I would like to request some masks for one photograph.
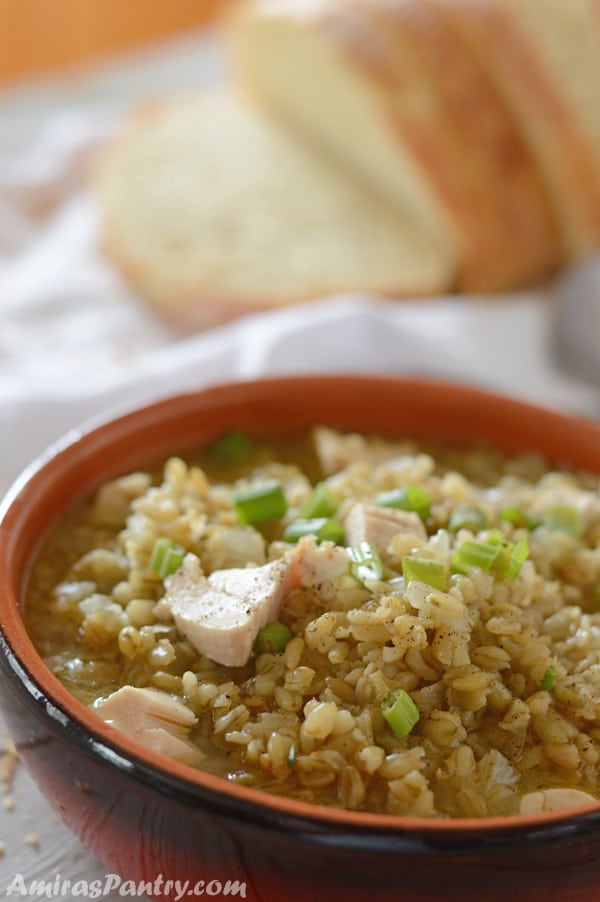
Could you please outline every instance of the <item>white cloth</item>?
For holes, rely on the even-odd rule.
[[[5,485],[31,457],[73,425],[121,405],[221,381],[271,374],[344,371],[414,374],[468,382],[554,407],[589,415],[594,413],[596,391],[562,375],[554,366],[548,340],[551,313],[546,297],[525,296],[508,300],[481,302],[450,300],[407,302],[383,302],[355,297],[317,301],[276,313],[257,315],[205,334],[176,339],[164,334],[151,322],[147,344],[125,354],[119,350],[124,323],[130,329],[132,312],[144,322],[144,312],[105,304],[102,315],[92,302],[85,311],[79,299],[72,320],[66,311],[55,311],[40,331],[31,329],[31,349],[3,369],[4,384],[0,404],[3,444],[0,466],[0,482]]]
[[[97,145],[115,129],[124,110],[137,98],[213,84],[221,78],[222,64],[210,37],[193,36],[110,66],[0,94],[0,489],[5,489],[21,468],[52,440],[81,421],[121,405],[222,381],[271,374],[344,371],[416,374],[472,383],[554,407],[589,415],[596,414],[596,391],[556,370],[551,348],[552,309],[544,292],[487,300],[461,299],[385,302],[355,296],[316,301],[274,313],[260,314],[204,334],[182,336],[152,315],[97,251],[95,210],[85,174]],[[14,814],[0,810],[0,839],[7,843],[6,856],[0,860],[0,889],[4,889],[17,872],[37,878],[94,879],[106,870],[64,830],[22,770],[15,785],[20,794]],[[38,853],[22,842],[29,831],[40,835]]]

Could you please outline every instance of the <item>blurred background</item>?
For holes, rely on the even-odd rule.
[[[222,0],[170,0],[166,3],[152,0],[53,0],[0,0],[0,85],[7,86],[29,77],[55,73],[63,68],[89,62],[196,28],[208,21],[222,4]]]

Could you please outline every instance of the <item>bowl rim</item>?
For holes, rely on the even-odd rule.
[[[283,827],[287,818],[294,831],[341,833],[378,836],[421,838],[423,852],[450,838],[470,844],[485,834],[486,848],[492,843],[504,844],[508,833],[543,839],[589,832],[600,826],[600,799],[596,804],[531,815],[513,815],[476,818],[432,818],[346,810],[299,801],[235,783],[151,751],[103,721],[67,690],[42,660],[26,630],[20,611],[21,598],[18,587],[8,584],[4,567],[13,530],[27,523],[27,503],[36,491],[43,491],[44,482],[69,456],[85,454],[101,434],[110,445],[110,436],[121,429],[131,433],[142,421],[159,420],[177,405],[194,406],[202,401],[217,404],[233,394],[316,387],[325,380],[332,387],[356,388],[367,383],[378,388],[392,384],[407,391],[445,394],[473,405],[492,405],[505,415],[519,415],[594,439],[600,452],[600,425],[587,419],[466,384],[435,379],[385,375],[328,373],[242,380],[201,387],[132,405],[127,404],[87,420],[55,441],[21,472],[0,502],[0,662],[15,677],[21,690],[43,709],[60,731],[116,768],[188,800],[192,796],[235,814]],[[36,554],[31,550],[28,561]]]

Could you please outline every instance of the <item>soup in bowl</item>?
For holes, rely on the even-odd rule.
[[[330,898],[398,898],[398,866],[407,898],[444,898],[449,877],[467,899],[479,895],[485,878],[487,898],[503,898],[509,888],[548,885],[548,893],[584,893],[597,868],[598,781],[600,518],[597,471],[600,431],[594,425],[464,387],[428,382],[347,376],[248,382],[169,399],[73,436],[31,469],[5,503],[3,608],[5,699],[9,721],[24,761],[70,825],[110,866],[138,880],[166,873],[195,885],[209,873],[216,882],[239,881],[255,899],[308,898],[316,892]]]

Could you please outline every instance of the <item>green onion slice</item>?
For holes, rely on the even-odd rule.
[[[164,536],[156,539],[153,548],[150,561],[150,568],[155,572],[163,579],[177,571],[181,565],[186,552],[184,548],[173,540]]]
[[[531,531],[540,525],[540,521],[533,518],[525,511],[516,506],[509,506],[499,511],[499,517],[501,521],[507,522],[518,528],[524,528]]]
[[[362,541],[358,546],[349,549],[349,555],[351,560],[350,567],[350,573],[356,580],[362,583],[370,579],[381,580],[384,575],[384,566],[380,556],[377,550],[373,545],[366,541]]]
[[[558,531],[566,533],[578,539],[584,533],[583,520],[580,511],[570,505],[562,504],[550,508],[546,513],[544,521],[546,526],[553,531]]]
[[[505,570],[505,574],[510,580],[514,580],[520,571],[522,565],[529,556],[530,552],[529,547],[525,541],[521,540],[511,547],[509,560]]]
[[[407,582],[414,580],[424,583],[443,592],[447,591],[447,582],[445,568],[442,562],[429,559],[410,556],[402,557],[403,574]]]
[[[295,543],[302,537],[308,535],[314,535],[318,542],[329,541],[339,544],[343,542],[345,533],[343,525],[332,519],[321,517],[323,518],[303,519],[299,519],[291,522],[285,529],[283,535],[284,542]]]
[[[263,627],[258,633],[256,637],[254,647],[257,654],[267,653],[283,653],[289,640],[293,638],[293,634],[286,625],[280,622],[271,622]]]
[[[500,546],[496,544],[471,541],[465,541],[455,553],[452,559],[452,569],[456,572],[464,574],[467,573],[469,567],[476,567],[488,573],[492,568],[500,552]]]
[[[394,489],[378,494],[375,499],[375,503],[380,506],[395,508],[417,513],[422,520],[426,521],[430,514],[431,506],[431,498],[427,491],[421,487],[416,485],[411,485]]]
[[[462,544],[452,557],[452,569],[456,572],[465,574],[469,567],[476,567],[486,572],[494,571],[513,581],[520,571],[523,563],[529,556],[529,547],[525,541],[521,540],[515,544],[507,542],[499,530],[495,530],[490,533],[487,542],[468,541]]]
[[[326,518],[331,517],[336,511],[338,507],[338,503],[330,488],[327,483],[323,482],[316,485],[312,493],[305,503],[298,512],[298,519]]]
[[[493,529],[488,533],[487,544],[494,546],[498,549],[496,557],[493,562],[492,569],[496,572],[502,575],[506,575],[508,569],[511,561],[512,552],[514,547],[507,539],[503,532],[499,529]]]
[[[227,434],[218,439],[210,445],[208,450],[210,455],[214,460],[225,463],[237,461],[247,456],[255,450],[255,445],[251,438],[245,433],[237,431]]]
[[[496,528],[489,531],[487,535],[487,543],[491,545],[500,546],[507,544],[507,540],[504,533],[500,529]]]
[[[546,670],[543,677],[540,688],[544,691],[551,691],[554,687],[556,676],[556,670],[554,666],[550,665]]]
[[[488,519],[484,511],[477,507],[468,505],[461,505],[454,510],[449,519],[448,526],[448,530],[454,534],[463,528],[476,532],[486,528],[488,525]]]
[[[419,710],[409,694],[402,688],[395,688],[381,701],[381,712],[397,738],[404,738],[410,733],[420,718]]]
[[[253,525],[281,517],[287,512],[287,503],[282,485],[278,480],[274,480],[237,492],[234,496],[234,503],[239,523]]]

